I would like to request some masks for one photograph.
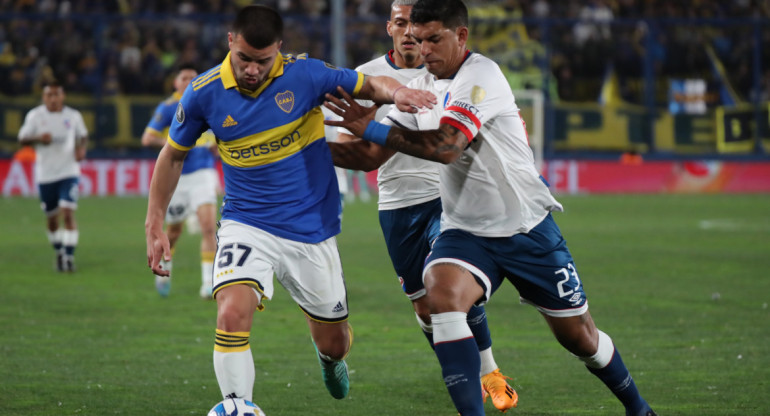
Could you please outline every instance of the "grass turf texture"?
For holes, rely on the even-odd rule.
[[[76,274],[54,272],[54,255],[45,238],[43,215],[34,199],[7,198],[0,200],[0,284],[0,415],[202,415],[220,399],[211,359],[215,321],[215,302],[199,300],[198,236],[183,235],[176,253],[171,296],[164,300],[155,293],[152,276],[146,266],[143,224],[146,201],[140,198],[90,198],[81,200],[78,216],[80,232]],[[645,398],[663,415],[756,415],[766,413],[770,378],[769,281],[766,272],[770,263],[770,196],[729,195],[560,197],[568,212],[555,214],[574,256],[598,326],[613,337]],[[351,371],[351,392],[347,400],[335,401],[326,392],[301,311],[280,287],[264,313],[257,313],[251,339],[257,374],[254,399],[270,415],[456,415],[441,379],[440,370],[392,273],[377,222],[375,203],[347,205],[339,242],[347,282],[355,342],[348,360]],[[597,379],[557,344],[535,309],[519,304],[515,289],[506,283],[487,306],[497,362],[520,394],[520,404],[509,415],[622,415],[622,407]],[[487,415],[500,414],[487,402]]]

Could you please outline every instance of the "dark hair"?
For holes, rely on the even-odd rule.
[[[63,88],[63,86],[58,80],[52,79],[50,79],[41,84],[41,89],[47,88],[45,87],[56,88]]]
[[[283,32],[283,21],[280,15],[273,9],[269,7],[261,5],[250,5],[241,9],[238,13],[232,27],[232,31],[234,35],[241,35],[246,42],[252,47],[259,49],[267,47],[278,41],[282,40]]]
[[[460,0],[419,0],[413,7],[410,16],[410,21],[413,23],[423,24],[435,21],[441,22],[443,26],[450,29],[454,29],[464,26],[468,26],[468,10],[464,3]]]
[[[197,68],[194,64],[190,63],[184,63],[180,65],[179,65],[177,69],[177,73],[179,73],[185,70],[191,70],[196,72],[197,73],[199,72]]]

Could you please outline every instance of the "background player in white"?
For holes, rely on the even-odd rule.
[[[42,99],[43,103],[28,112],[18,135],[19,142],[23,145],[34,145],[36,154],[35,173],[42,208],[47,216],[47,238],[57,252],[56,265],[58,271],[75,272],[74,255],[79,236],[75,215],[77,207],[80,170],[80,161],[85,158],[88,139],[88,133],[80,112],[64,104],[65,94],[63,87],[56,82],[49,82],[43,89]],[[59,225],[63,221],[63,230]]]
[[[201,270],[201,283],[199,294],[203,299],[210,299],[212,295],[213,262],[216,250],[216,217],[217,191],[219,184],[219,176],[215,168],[216,142],[211,132],[205,132],[196,145],[188,154],[176,189],[169,204],[165,219],[167,235],[173,257],[176,244],[183,231],[185,219],[193,215],[197,217],[201,236],[200,248]],[[141,138],[142,146],[163,147],[180,98],[189,84],[199,74],[193,66],[182,66],[174,79],[174,93],[158,105]],[[155,286],[161,296],[168,296],[171,283],[171,275],[165,276],[155,274]],[[171,273],[173,260],[162,260],[161,267]]]
[[[649,416],[655,414],[640,394],[610,337],[596,327],[588,310],[587,300],[573,260],[559,229],[551,216],[551,211],[561,211],[562,207],[552,196],[536,169],[524,126],[509,85],[497,64],[485,57],[467,50],[468,26],[467,7],[459,0],[419,0],[413,7],[410,17],[412,34],[420,46],[421,55],[430,74],[411,82],[408,86],[434,92],[442,105],[413,114],[390,112],[384,124],[365,120],[366,111],[346,95],[344,103],[329,94],[328,99],[337,105],[336,111],[345,121],[327,123],[346,127],[357,136],[412,155],[441,162],[440,186],[443,209],[441,231],[426,262],[424,279],[433,326],[435,349],[449,393],[458,411],[464,416],[484,416],[483,404],[478,394],[479,354],[465,316],[472,305],[485,303],[505,279],[511,281],[519,292],[521,301],[533,305],[542,314],[558,341],[585,364],[617,397],[631,416]]]
[[[422,269],[432,243],[439,233],[439,224],[441,213],[441,203],[439,195],[439,164],[404,154],[368,141],[358,140],[345,129],[340,129],[337,142],[345,145],[329,144],[336,165],[349,169],[370,171],[378,168],[379,206],[380,223],[391,260],[406,295],[412,302],[418,323],[433,348],[433,336],[425,289],[422,280]],[[427,72],[423,64],[418,45],[408,32],[409,15],[416,0],[395,0],[391,6],[391,14],[386,26],[387,32],[393,41],[393,48],[388,53],[360,66],[355,69],[366,74],[390,76],[405,84],[413,79],[426,76]],[[481,380],[485,395],[490,395],[497,410],[505,411],[517,405],[518,395],[508,384],[504,375],[500,371],[491,350],[492,341],[483,306],[473,306],[468,313],[467,320],[479,348],[481,359]],[[375,120],[382,120],[391,109],[392,105],[384,105],[377,109]],[[372,106],[372,101],[358,100],[363,106]]]

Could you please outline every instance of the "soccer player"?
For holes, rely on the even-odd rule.
[[[440,193],[443,206],[441,230],[426,261],[423,275],[431,316],[435,349],[449,393],[458,411],[464,416],[484,416],[483,403],[478,393],[480,361],[478,349],[467,321],[467,314],[472,306],[485,303],[506,278],[515,285],[522,302],[533,305],[543,316],[560,344],[577,357],[614,393],[624,406],[627,416],[649,416],[655,414],[640,394],[610,337],[597,328],[588,310],[587,299],[573,260],[551,212],[562,211],[562,206],[554,199],[535,167],[524,126],[509,85],[498,66],[492,60],[467,50],[468,28],[467,8],[461,0],[418,0],[410,15],[410,33],[418,44],[425,66],[430,73],[409,83],[409,87],[426,89],[435,93],[442,105],[414,114],[391,111],[382,123],[365,119],[369,113],[344,93],[344,102],[330,95],[328,107],[345,119],[326,123],[344,127],[359,137],[411,155],[440,162]]]
[[[177,242],[183,231],[185,219],[192,214],[196,216],[200,227],[201,237],[200,248],[201,270],[201,285],[199,293],[202,298],[209,300],[212,296],[213,261],[216,249],[216,215],[217,193],[219,177],[215,167],[216,142],[211,132],[206,132],[198,139],[185,158],[179,181],[170,202],[165,216],[166,230],[172,256]],[[174,93],[158,105],[142,136],[142,145],[162,148],[164,144],[179,101],[188,85],[199,74],[193,66],[183,66],[178,71],[174,79]],[[171,284],[171,274],[167,275],[155,275],[155,285],[159,294],[164,297],[168,296]],[[160,266],[170,273],[172,269],[172,260],[162,260]]]
[[[334,398],[341,399],[348,395],[349,386],[347,366],[344,360],[352,341],[348,323],[347,293],[335,236],[340,232],[341,201],[330,152],[324,137],[323,115],[320,108],[325,96],[340,85],[355,96],[381,103],[395,103],[403,112],[431,108],[436,99],[431,93],[401,87],[401,83],[389,77],[372,76],[328,64],[304,55],[285,55],[281,53],[283,25],[281,16],[271,8],[252,4],[238,11],[228,37],[229,51],[223,62],[194,79],[180,100],[167,142],[159,154],[151,184],[145,225],[148,264],[155,274],[168,275],[159,265],[161,258],[169,259],[169,242],[162,229],[163,218],[186,154],[203,131],[211,129],[216,137],[223,165],[225,188],[214,268],[214,296],[217,302],[217,326],[213,358],[215,371],[222,395],[251,399],[255,375],[249,338],[255,309],[263,310],[274,291],[273,275],[303,310],[316,349],[326,387]]]
[[[61,272],[75,272],[74,253],[78,243],[79,235],[75,214],[77,207],[80,170],[80,161],[85,160],[88,138],[88,134],[80,111],[64,105],[65,91],[61,85],[54,81],[46,84],[43,89],[42,99],[43,103],[29,111],[18,134],[20,145],[33,145],[36,153],[35,174],[42,208],[47,216],[47,231],[48,239],[56,252],[56,269]],[[63,221],[63,229],[59,226]]]
[[[417,321],[432,347],[433,337],[429,310],[422,278],[422,269],[433,240],[438,236],[441,211],[441,202],[439,196],[439,163],[417,158],[367,141],[357,140],[347,130],[339,129],[338,142],[347,145],[329,144],[335,165],[351,169],[370,171],[378,168],[379,206],[380,223],[392,263],[406,295],[412,302]],[[404,83],[427,74],[418,45],[408,31],[409,15],[416,0],[394,0],[391,6],[391,14],[386,26],[387,32],[393,41],[393,48],[386,54],[360,66],[356,70],[369,74],[390,76]],[[481,360],[481,380],[485,398],[491,395],[494,406],[502,412],[518,405],[518,395],[508,383],[496,364],[491,348],[492,342],[483,306],[473,306],[468,313],[467,320],[479,348]],[[377,110],[375,119],[381,121],[393,106],[384,105]],[[371,101],[357,100],[364,106],[372,105]],[[355,151],[349,147],[355,145]]]

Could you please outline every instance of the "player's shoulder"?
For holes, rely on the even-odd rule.
[[[203,91],[208,91],[222,85],[221,80],[221,74],[222,64],[219,64],[200,74],[191,81],[192,90],[193,94],[197,94]]]
[[[64,105],[62,109],[62,113],[63,112],[65,116],[81,116],[81,112],[73,107],[65,105]]]
[[[388,71],[391,67],[387,59],[386,55],[382,55],[356,67],[355,70],[359,72],[365,73],[371,75],[378,75],[383,72]]]
[[[479,53],[471,52],[469,56],[467,57],[463,67],[466,71],[483,71],[483,73],[496,72],[501,72],[499,65],[493,60]]]

